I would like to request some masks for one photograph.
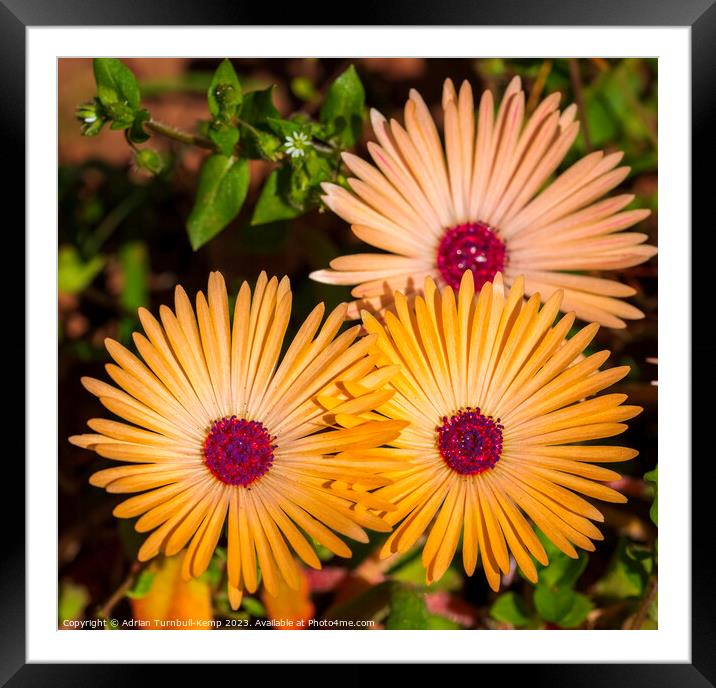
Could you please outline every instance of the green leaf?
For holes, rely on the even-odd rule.
[[[302,123],[296,122],[290,120],[272,117],[266,118],[266,123],[274,133],[283,138],[293,135],[300,132],[309,133],[306,128]]]
[[[249,172],[247,160],[237,160],[233,157],[215,153],[207,159],[202,168],[195,203],[187,221],[188,232],[193,249],[197,250],[220,232],[238,215],[246,196],[249,182]]]
[[[257,128],[249,129],[244,125],[240,125],[239,128],[241,135],[242,144],[241,149],[244,154],[252,159],[262,159],[270,161],[275,161],[280,158],[281,148],[281,140],[271,133]]]
[[[543,544],[550,561],[547,567],[537,565],[539,579],[534,591],[533,601],[540,617],[561,627],[573,627],[581,624],[592,606],[588,598],[574,591],[573,587],[584,570],[588,562],[588,556],[580,551],[578,559],[572,559],[557,549],[541,531],[537,531],[538,536]]]
[[[81,133],[85,136],[97,136],[107,121],[107,113],[98,98],[94,98],[92,101],[82,104],[75,109],[75,118],[81,122]]]
[[[143,306],[148,305],[149,275],[149,261],[147,248],[145,243],[141,241],[135,241],[124,244],[120,249],[118,257],[122,272],[122,286],[120,296],[120,303],[126,310],[133,312]]]
[[[134,111],[139,110],[140,100],[140,89],[133,72],[118,59],[114,58],[97,58],[92,61],[97,88],[97,93],[100,101],[106,108],[119,103],[128,105]]]
[[[648,549],[641,549],[629,544],[626,538],[621,538],[614,556],[606,573],[597,583],[595,587],[596,594],[603,598],[618,600],[633,598],[641,598],[645,590],[649,575],[653,568],[653,555]]]
[[[247,612],[252,616],[257,617],[266,617],[266,610],[261,602],[255,598],[251,597],[244,597],[242,600],[241,608]]]
[[[76,294],[88,287],[103,268],[106,262],[105,257],[98,255],[85,262],[81,257],[75,247],[67,245],[60,248],[58,254],[58,291],[68,294]]]
[[[644,475],[644,479],[653,484],[654,488],[654,496],[652,505],[650,509],[650,516],[654,524],[658,526],[658,466]]]
[[[426,588],[430,591],[452,591],[460,589],[464,582],[462,574],[453,566],[449,567],[441,579],[428,586],[425,583],[425,569],[422,563],[420,556],[415,556],[410,558],[407,562],[401,564],[391,572],[392,579],[412,584],[421,588]]]
[[[510,624],[516,628],[524,627],[530,624],[531,619],[524,608],[523,602],[515,593],[510,591],[499,595],[491,607],[489,612],[491,617],[501,622]]]
[[[266,123],[267,119],[272,118],[280,118],[280,113],[273,104],[273,90],[276,86],[272,85],[265,89],[252,91],[245,95],[241,109],[241,119],[254,125]]]
[[[236,145],[239,140],[239,131],[237,127],[218,120],[212,123],[208,130],[208,138],[218,147],[220,152],[227,156],[232,154]]]
[[[148,140],[150,137],[149,133],[144,128],[144,123],[150,119],[150,115],[147,109],[141,109],[136,115],[133,120],[131,125],[127,131],[127,136],[130,142],[135,143],[142,143]]]
[[[579,577],[586,567],[588,562],[588,556],[583,552],[579,552],[577,559],[573,559],[560,551],[541,531],[537,531],[538,536],[544,547],[549,559],[549,564],[545,567],[537,563],[539,582],[548,586],[569,588],[573,587]]]
[[[560,588],[554,589],[539,582],[534,591],[534,601],[535,607],[540,617],[546,621],[554,623],[563,628],[573,628],[580,625],[584,621],[594,605],[585,595],[576,592],[570,588]]]
[[[90,595],[86,587],[70,581],[63,581],[60,585],[58,607],[59,622],[74,620],[79,619],[83,614],[91,599]]]
[[[157,151],[149,148],[144,148],[135,152],[135,163],[138,168],[146,170],[156,175],[160,173],[164,168],[164,161]]]
[[[331,181],[332,177],[333,169],[331,165],[331,161],[324,156],[313,153],[309,148],[309,154],[307,154],[304,160],[304,165],[308,178],[308,185],[312,188],[318,188],[322,182]]]
[[[272,119],[280,119],[280,114],[273,104],[273,93],[274,85],[265,89],[253,91],[245,95],[241,109],[239,126],[242,143],[242,151],[251,158],[257,158],[269,160],[277,160],[282,141],[271,131],[268,121]]]
[[[409,587],[396,585],[392,590],[390,598],[390,611],[385,626],[388,630],[409,629],[415,629],[419,630],[428,628],[428,613],[423,593]]]
[[[242,102],[242,94],[240,82],[232,64],[228,59],[224,59],[215,72],[207,92],[209,110],[213,117],[231,118],[235,115]]]
[[[286,178],[290,176],[291,172],[290,168],[285,167],[273,171],[265,182],[253,213],[251,224],[255,226],[282,220],[292,219],[301,215],[303,211],[293,206],[286,201],[280,191],[282,185],[287,182]]]
[[[556,623],[562,628],[574,628],[582,624],[586,619],[589,613],[595,607],[588,597],[580,593],[574,593],[573,603],[569,611],[560,618]]]
[[[329,138],[333,139],[343,147],[350,147],[359,139],[362,132],[365,101],[365,91],[354,66],[350,65],[330,86],[320,112],[320,121],[328,126]]]
[[[110,129],[113,130],[125,130],[131,128],[134,122],[134,111],[126,105],[119,103],[108,106],[108,112],[111,120]]]
[[[292,78],[290,85],[291,90],[294,95],[305,102],[310,103],[319,101],[320,95],[311,80],[306,77],[299,77]]]
[[[430,630],[458,630],[463,629],[461,625],[447,618],[437,614],[428,614],[426,628]]]
[[[140,599],[146,596],[151,590],[155,575],[155,572],[145,568],[140,574],[131,589],[127,591],[126,596],[133,599]]]

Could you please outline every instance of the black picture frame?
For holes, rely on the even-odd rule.
[[[393,2],[365,0],[356,14],[346,7],[346,18],[360,21],[369,16],[375,25],[666,26],[691,27],[692,145],[692,221],[699,234],[682,227],[684,242],[699,239],[699,250],[692,253],[692,315],[708,315],[706,284],[698,276],[708,274],[708,251],[701,248],[704,232],[713,231],[712,191],[716,87],[716,0],[501,0],[487,4],[478,0],[402,0]],[[12,222],[6,209],[6,252],[14,239],[17,243],[15,256],[24,256],[24,237],[18,228],[24,226],[25,144],[25,28],[37,26],[168,25],[215,25],[268,26],[279,14],[284,24],[338,24],[342,2],[276,8],[267,4],[220,0],[157,0],[141,3],[129,0],[0,0],[0,67],[2,90],[0,117],[7,176],[4,183],[5,199],[12,199],[16,216]],[[712,452],[693,452],[692,473],[692,664],[579,664],[535,665],[517,664],[476,668],[475,680],[529,681],[531,685],[608,686],[692,687],[716,686],[716,597],[710,574],[713,536],[709,499],[716,476]],[[25,648],[25,540],[23,525],[25,470],[18,451],[6,451],[3,474],[5,490],[0,505],[4,527],[0,578],[0,686],[110,686],[143,685],[167,679],[167,666],[91,664],[26,664]],[[13,357],[24,357],[20,324],[25,321],[24,300],[9,289],[7,299],[15,304],[5,315],[15,324]],[[709,425],[712,402],[699,403],[694,389],[692,396],[692,428],[694,433]],[[708,336],[692,339],[692,362],[711,362],[715,347]],[[359,666],[347,677],[352,685],[376,680],[370,666]],[[692,437],[683,437],[684,455],[672,458],[687,466],[692,455]],[[183,680],[201,678],[199,667],[181,667]],[[22,418],[26,433],[37,431],[38,419]],[[424,667],[425,677],[441,678],[436,667]],[[663,399],[662,422],[668,422],[670,402]],[[697,376],[703,386],[710,377],[705,371]],[[233,680],[246,679],[242,669]],[[308,671],[319,681],[314,669],[302,667]],[[302,670],[292,676],[300,680]]]

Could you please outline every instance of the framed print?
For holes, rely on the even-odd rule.
[[[324,26],[264,25],[263,12],[175,3],[136,10],[5,2],[2,7],[6,132],[25,178],[26,313],[26,436],[25,466],[8,461],[8,485],[26,486],[24,541],[16,504],[5,503],[8,541],[2,572],[2,685],[128,683],[150,663],[356,663],[364,681],[375,663],[481,663],[510,677],[572,685],[713,685],[713,601],[707,565],[711,462],[692,450],[692,432],[709,407],[691,399],[691,356],[713,348],[691,335],[692,320],[707,314],[691,253],[692,223],[700,223],[710,178],[693,165],[710,154],[715,11],[711,2],[648,6],[634,1],[587,8],[551,3],[508,3],[497,8],[380,8],[370,26]],[[7,198],[22,197],[18,174]]]

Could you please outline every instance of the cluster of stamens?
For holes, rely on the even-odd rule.
[[[213,422],[204,442],[204,461],[207,467],[216,478],[227,484],[247,487],[266,474],[273,464],[275,445],[274,439],[260,422],[231,416]]]
[[[442,238],[438,247],[436,263],[444,282],[457,291],[464,273],[468,268],[473,273],[476,291],[480,289],[486,282],[492,281],[496,274],[504,270],[506,263],[506,246],[489,225],[481,222],[470,222],[453,227],[447,230]]]
[[[483,415],[479,408],[465,407],[449,418],[445,416],[442,420],[442,425],[436,428],[438,449],[442,458],[451,469],[462,475],[476,475],[494,467],[501,455],[503,440],[503,427],[498,419]]]

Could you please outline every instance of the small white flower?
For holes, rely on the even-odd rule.
[[[305,155],[305,150],[310,144],[308,135],[302,132],[298,132],[296,133],[285,137],[284,147],[287,153],[293,158],[301,157]]]
[[[84,118],[84,122],[90,124],[90,123],[94,123],[97,119],[97,117],[96,115],[92,115]]]

